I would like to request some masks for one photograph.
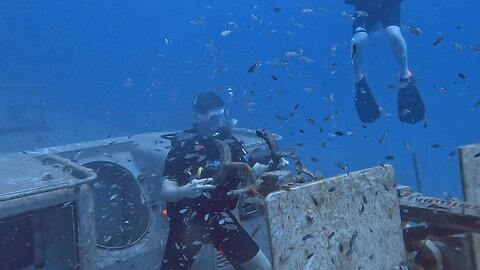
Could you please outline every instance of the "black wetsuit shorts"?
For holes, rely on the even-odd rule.
[[[181,221],[170,219],[170,228],[161,269],[166,270],[190,269],[196,256],[200,250],[203,244],[213,244],[216,249],[227,258],[232,265],[237,266],[252,259],[258,253],[260,249],[256,243],[240,224],[236,218],[231,213],[221,212],[223,213],[205,214],[197,214]]]
[[[360,32],[365,32],[369,33],[390,26],[400,26],[401,22],[400,6],[401,0],[392,0],[388,1],[379,1],[382,3],[372,3],[377,1],[371,1],[371,3],[365,4],[355,4],[355,19],[353,23],[353,34]]]

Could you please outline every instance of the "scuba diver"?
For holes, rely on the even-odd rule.
[[[407,66],[407,46],[400,27],[400,7],[402,0],[345,0],[346,3],[355,6],[355,14],[353,22],[353,32],[351,54],[356,89],[355,102],[358,115],[361,121],[365,123],[373,123],[380,117],[380,110],[370,88],[367,83],[365,75],[361,71],[360,67],[363,59],[363,50],[370,32],[384,28],[392,47],[394,55],[400,67],[400,82],[398,96],[398,113],[400,121],[413,124],[425,119],[425,108],[421,97],[415,85],[415,81]]]
[[[237,123],[235,119],[230,119],[223,100],[211,91],[196,95],[193,101],[193,107],[195,123],[191,129],[176,134],[166,160],[164,172],[165,178],[162,189],[162,197],[167,201],[167,211],[169,218],[169,233],[161,269],[190,269],[203,244],[212,244],[237,269],[271,269],[271,263],[256,243],[241,225],[231,211],[236,208],[238,198],[232,190],[237,190],[241,180],[238,171],[233,170],[223,174],[220,181],[217,173],[223,168],[218,144],[219,140],[229,145],[232,162],[245,162],[252,166],[253,174],[260,175],[268,171],[270,166],[257,163],[248,155],[243,146],[231,133],[231,127]]]

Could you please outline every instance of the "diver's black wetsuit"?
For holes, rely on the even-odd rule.
[[[237,200],[227,196],[228,192],[237,188],[240,181],[234,171],[219,183],[214,183],[217,187],[206,195],[193,199],[185,198],[177,202],[167,202],[167,209],[170,220],[169,225],[170,229],[163,261],[161,269],[190,269],[195,256],[204,244],[210,243],[214,245],[219,252],[223,253],[232,265],[239,265],[253,258],[259,252],[259,247],[246,231],[242,227],[231,212],[236,206]],[[179,186],[186,185],[195,176],[201,166],[204,170],[199,178],[212,177],[221,168],[220,154],[214,140],[220,140],[226,142],[230,146],[232,154],[232,161],[237,161],[253,163],[241,144],[232,134],[229,129],[222,129],[217,135],[209,137],[202,135],[195,128],[177,134],[172,143],[172,148],[168,154],[165,166],[164,175],[170,180],[178,182]]]
[[[404,0],[345,0],[346,3],[355,6],[356,17],[353,23],[353,33],[362,32],[370,32],[378,30],[381,27],[385,28],[392,25],[400,26],[401,21],[400,10],[400,3]]]

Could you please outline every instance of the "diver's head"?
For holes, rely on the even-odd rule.
[[[203,132],[208,134],[212,134],[216,132],[222,128],[229,128],[233,126],[236,122],[235,120],[229,118],[227,109],[224,102],[219,96],[212,92],[205,92],[198,94],[194,97],[192,107],[193,105],[194,116],[196,123],[197,127]]]

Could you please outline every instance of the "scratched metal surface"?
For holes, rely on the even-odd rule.
[[[465,201],[470,202],[476,203],[480,203],[480,145],[468,145],[460,148],[459,154],[462,184]],[[475,265],[473,269],[480,269],[480,235],[471,234],[470,239],[473,253],[472,256]]]
[[[267,209],[272,251],[273,264],[275,269],[393,269],[401,264],[405,259],[405,254],[400,221],[399,208],[395,185],[395,175],[392,167],[388,165],[339,176],[293,188],[289,191],[282,191],[270,194],[267,198]]]
[[[25,152],[23,153],[13,153],[0,155],[0,197],[18,194],[27,194],[36,190],[41,190],[57,186],[60,188],[68,185],[72,180],[75,184],[75,178],[61,171],[61,169],[46,165],[42,165],[42,162],[35,158],[34,155]],[[48,178],[45,177],[46,174],[50,174]]]

